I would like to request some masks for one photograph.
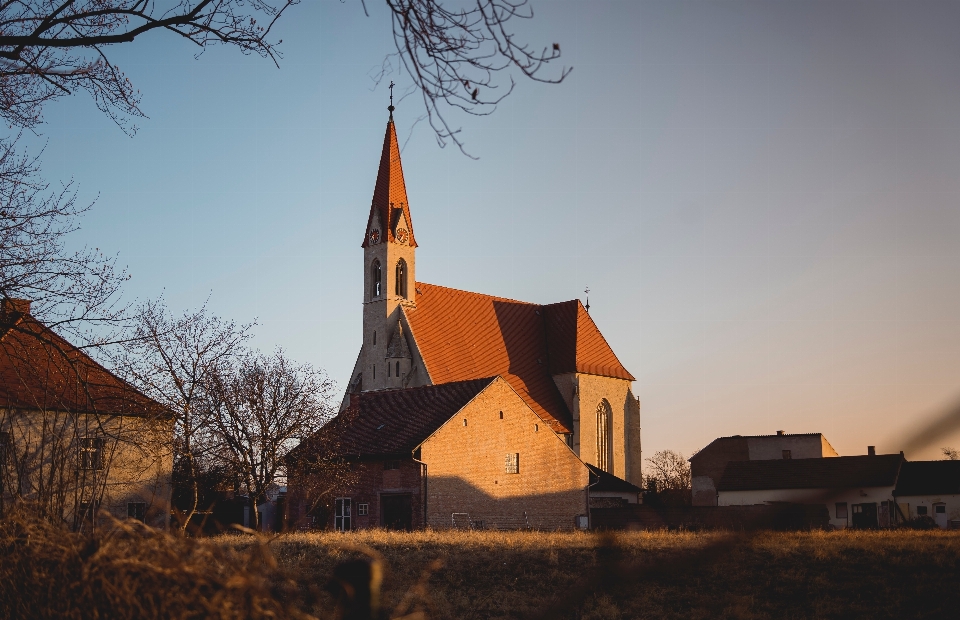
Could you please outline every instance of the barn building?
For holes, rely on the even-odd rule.
[[[417,244],[391,109],[370,209],[363,235],[362,344],[337,418],[297,449],[297,458],[327,440],[357,463],[359,482],[342,491],[321,521],[339,528],[449,526],[463,522],[491,527],[571,528],[588,524],[591,485],[605,489],[605,503],[618,496],[635,503],[641,476],[639,403],[631,388],[634,377],[624,368],[579,299],[542,305],[423,283],[415,278]],[[291,471],[291,518],[304,523],[309,502],[297,495],[297,471]]]

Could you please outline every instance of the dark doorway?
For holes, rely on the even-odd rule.
[[[862,529],[876,529],[878,526],[878,511],[876,503],[864,503],[862,504],[854,504],[852,514],[852,527]]]
[[[387,529],[396,530],[406,530],[408,531],[412,529],[412,499],[410,494],[386,494],[381,496],[381,525]]]

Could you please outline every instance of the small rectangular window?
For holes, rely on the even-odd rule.
[[[398,379],[400,376],[400,363],[398,360],[396,363],[395,374],[395,375]]]
[[[928,510],[926,506],[917,506],[916,511],[918,516],[925,516],[928,514]]]
[[[358,503],[358,516],[367,516],[369,512],[369,503]]]
[[[785,460],[790,460],[792,459],[792,455],[791,450],[782,450],[782,458]]]
[[[384,463],[384,470],[398,470],[400,467],[400,460],[385,460]]]
[[[468,422],[466,418],[464,418],[463,421],[463,425],[465,428],[468,424]]]
[[[127,504],[128,518],[143,522],[145,521],[146,506],[146,502],[131,502]]]
[[[99,502],[79,502],[77,509],[79,518],[79,521],[88,522],[92,521],[95,515],[99,505]]]
[[[336,531],[350,531],[352,528],[351,518],[352,520],[351,498],[335,498],[335,508],[334,523]]]
[[[104,467],[104,442],[103,438],[97,437],[86,437],[80,439],[80,467],[84,470],[102,470]]]
[[[861,514],[862,512],[862,505],[856,504],[852,506],[852,510],[853,514]]]
[[[837,502],[836,505],[836,519],[848,519],[848,506],[846,502]]]
[[[510,474],[519,474],[519,453],[508,453],[505,457],[505,473]]]
[[[939,504],[934,506],[934,510],[935,514],[945,514],[946,512],[946,508],[945,504]]]

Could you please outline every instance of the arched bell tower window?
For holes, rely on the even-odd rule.
[[[400,259],[396,265],[396,274],[395,295],[405,298],[407,297],[407,268],[404,260]]]
[[[603,399],[598,405],[597,410],[597,467],[604,471],[610,471],[610,460],[609,456],[610,448],[609,440],[610,434],[610,426],[612,415],[612,410],[607,400]]]
[[[375,260],[371,266],[371,299],[376,299],[381,297],[382,293],[382,269],[379,261]]]

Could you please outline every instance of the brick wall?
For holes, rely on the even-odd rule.
[[[453,525],[452,515],[458,514],[458,525],[468,519],[489,529],[530,527],[537,529],[572,529],[575,525],[575,516],[587,514],[586,488],[589,482],[588,470],[572,451],[523,401],[503,379],[494,382],[422,444],[421,460],[427,463],[427,509],[429,527],[445,528]],[[519,473],[505,473],[507,454],[519,454]]]

